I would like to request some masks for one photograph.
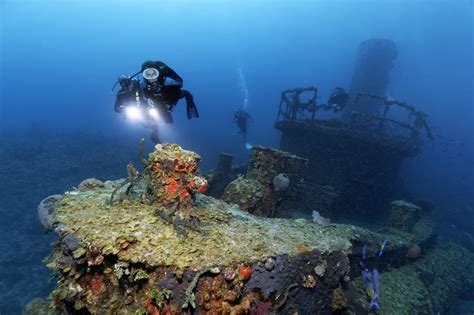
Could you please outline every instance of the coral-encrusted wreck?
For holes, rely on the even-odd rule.
[[[227,202],[237,204],[243,210],[256,215],[268,217],[281,217],[290,210],[300,196],[299,193],[304,172],[309,160],[278,150],[254,145],[246,176],[239,176],[226,187],[223,194],[222,199]]]
[[[57,233],[60,238],[47,262],[58,278],[56,289],[52,292],[49,313],[74,314],[352,314],[368,313],[370,300],[361,288],[358,262],[361,258],[361,248],[366,245],[365,259],[367,266],[377,263],[382,276],[380,303],[381,313],[390,314],[409,298],[413,310],[426,314],[423,310],[439,310],[446,300],[455,297],[454,287],[474,275],[472,255],[455,245],[435,250],[430,249],[435,229],[429,218],[423,217],[408,231],[390,227],[380,234],[349,225],[321,225],[302,219],[296,220],[256,217],[225,202],[200,194],[207,184],[197,175],[198,156],[175,145],[159,145],[150,155],[141,174],[129,166],[129,179],[103,182],[88,179],[75,190],[46,198],[40,205],[39,212],[43,224]],[[444,288],[437,279],[430,281],[429,271],[442,261],[443,267],[436,267],[437,272],[444,273],[451,268],[457,269]],[[415,282],[416,298],[407,290],[396,290],[400,286],[409,286],[403,277],[416,278],[421,269],[427,280]],[[418,264],[405,255],[415,245],[420,246],[423,257]],[[39,310],[39,303],[36,299],[26,310]],[[384,240],[389,240],[382,256],[377,255]],[[436,301],[426,300],[429,295],[436,297]],[[450,260],[438,260],[449,255]]]

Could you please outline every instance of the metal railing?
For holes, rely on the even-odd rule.
[[[356,119],[360,117],[377,124],[377,132],[384,133],[387,124],[391,123],[405,129],[409,130],[413,139],[419,137],[421,129],[425,129],[428,139],[433,140],[434,138],[431,129],[427,123],[427,114],[416,109],[417,107],[395,99],[391,97],[386,97],[364,93],[357,93],[354,100],[353,110],[351,114],[351,125],[355,124]],[[384,108],[382,115],[371,114],[358,111],[358,105],[362,97],[366,97],[382,101]],[[397,106],[408,111],[410,117],[414,117],[413,122],[403,122],[388,117],[389,111],[393,106]]]
[[[295,120],[303,117],[306,112],[310,113],[310,118],[314,120],[316,111],[318,110],[316,102],[318,91],[317,87],[311,86],[304,88],[295,88],[286,90],[281,93],[281,99],[278,112],[276,121],[283,120]],[[306,101],[301,101],[300,95],[305,92],[309,92],[311,97]]]
[[[427,123],[427,114],[416,109],[416,107],[390,97],[386,97],[364,93],[357,93],[354,99],[353,109],[350,115],[350,127],[354,128],[357,124],[358,119],[364,119],[366,122],[366,127],[370,126],[375,127],[375,131],[381,134],[388,134],[386,128],[389,123],[398,127],[402,130],[408,130],[413,139],[418,138],[422,129],[426,131],[427,137],[433,141],[433,135],[431,129]],[[310,87],[289,89],[282,92],[276,121],[285,121],[305,119],[315,120],[316,112],[324,107],[324,105],[318,105],[316,99],[318,95],[318,91],[317,87],[311,86]],[[358,110],[358,106],[362,98],[366,97],[381,101],[384,107],[382,115],[366,113]],[[394,106],[407,110],[409,112],[409,116],[414,118],[412,122],[404,122],[388,117],[389,111]],[[302,101],[300,97],[302,93],[309,93],[309,97],[306,101]]]

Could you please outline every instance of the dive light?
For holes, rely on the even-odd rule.
[[[159,118],[158,112],[155,107],[150,107],[148,110],[149,115],[155,120],[158,120]]]
[[[143,116],[138,106],[127,106],[125,109],[125,116],[130,119],[133,120],[140,120],[144,117]]]

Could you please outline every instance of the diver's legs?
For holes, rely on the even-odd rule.
[[[155,125],[151,127],[151,137],[150,135],[151,140],[154,144],[158,144],[162,142],[161,141],[158,134],[158,127],[159,126]]]

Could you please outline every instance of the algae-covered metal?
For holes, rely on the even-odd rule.
[[[123,193],[125,180],[107,181],[98,185],[84,185],[63,195],[47,199],[40,204],[39,214],[44,216],[43,223],[58,234],[60,238],[46,262],[58,278],[56,289],[51,293],[52,311],[67,314],[190,314],[287,314],[296,312],[304,314],[357,311],[357,307],[367,310],[364,292],[351,291],[360,273],[358,262],[361,258],[361,247],[365,266],[376,266],[381,273],[382,285],[380,303],[382,308],[391,293],[383,285],[385,273],[388,269],[419,262],[417,258],[410,257],[405,253],[418,245],[422,256],[432,241],[435,230],[431,220],[425,214],[409,231],[388,227],[380,234],[353,225],[332,224],[324,226],[302,219],[295,220],[257,217],[223,201],[194,192],[189,202],[182,203],[178,192],[165,188],[171,184],[165,179],[173,173],[177,182],[182,183],[189,176],[195,176],[197,155],[185,154],[179,157],[166,155],[182,151],[178,146],[158,147],[163,152],[153,152],[148,160],[151,165],[160,164],[134,184],[128,195],[110,203],[111,192]],[[176,221],[157,215],[157,208],[175,207],[174,215],[189,214],[181,219],[197,222],[198,228],[181,225],[187,231],[187,238],[181,237],[175,225]],[[182,156],[190,157],[184,171],[174,172]],[[436,303],[441,304],[443,290],[439,289]],[[449,274],[448,269],[442,269],[442,274]],[[427,283],[439,285],[439,281],[432,281]],[[383,255],[378,254],[382,245]],[[423,270],[429,268],[423,263]]]

